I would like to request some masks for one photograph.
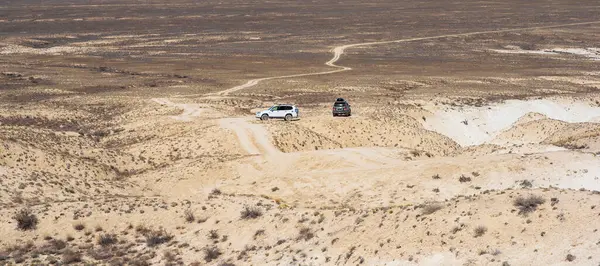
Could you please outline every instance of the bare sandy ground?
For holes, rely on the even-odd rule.
[[[598,223],[600,192],[600,76],[597,63],[598,23],[588,2],[556,1],[563,11],[533,18],[526,16],[547,8],[543,1],[501,3],[425,1],[407,3],[394,1],[340,3],[323,1],[314,10],[299,3],[255,3],[189,2],[179,0],[167,3],[137,4],[108,1],[102,5],[74,4],[48,5],[44,12],[26,3],[14,3],[0,8],[11,16],[0,21],[0,32],[10,33],[0,40],[0,252],[0,265],[98,264],[111,265],[597,265],[600,260]],[[302,110],[299,121],[258,121],[252,114],[277,103],[294,103]],[[337,97],[346,97],[353,106],[353,117],[331,117],[331,103]],[[355,17],[355,9],[378,16]],[[141,14],[122,13],[125,7]]]

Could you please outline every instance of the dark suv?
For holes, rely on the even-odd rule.
[[[351,116],[351,109],[350,105],[347,101],[342,98],[337,98],[334,104],[332,110],[333,117],[341,115],[346,116]]]

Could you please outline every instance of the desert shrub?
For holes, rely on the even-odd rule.
[[[443,205],[436,203],[426,204],[422,209],[422,213],[423,215],[427,215],[432,214],[439,210],[443,208]]]
[[[62,260],[63,264],[67,264],[78,263],[82,261],[82,256],[80,252],[73,251],[69,249],[64,252],[63,251]]]
[[[100,235],[97,242],[99,245],[104,247],[112,245],[117,243],[117,239],[115,235],[113,234],[104,234]]]
[[[195,221],[195,217],[194,213],[190,210],[189,209],[185,211],[184,214],[186,222],[191,223]]]
[[[542,204],[546,201],[542,197],[534,195],[529,195],[531,196],[525,197],[520,196],[515,199],[513,203],[518,209],[519,207],[519,214],[527,214],[536,210],[538,206]]]
[[[150,229],[149,229],[145,226],[140,224],[135,227],[135,231],[143,235],[145,235],[151,231]]]
[[[223,193],[219,190],[221,189],[215,188],[211,191],[211,195],[215,196],[220,195]]]
[[[454,234],[456,234],[456,233],[461,231],[462,229],[462,227],[456,226],[450,231]]]
[[[421,151],[417,150],[413,150],[409,153],[415,157],[417,157],[421,156]]]
[[[487,228],[484,226],[479,226],[474,229],[474,237],[478,237],[482,236],[487,232]]]
[[[29,209],[23,209],[19,211],[18,211],[13,218],[17,221],[17,225],[18,229],[23,230],[32,230],[37,228],[38,220],[37,216]]]
[[[528,180],[523,180],[519,182],[519,185],[523,188],[531,188],[532,186],[532,182]]]
[[[152,247],[157,246],[161,244],[166,243],[172,240],[173,236],[169,234],[163,229],[159,230],[150,230],[145,233],[146,242],[148,247]]]
[[[75,230],[80,231],[84,229],[85,229],[85,225],[82,223],[77,223],[79,224],[75,224],[74,227]]]
[[[255,239],[260,236],[265,234],[265,230],[261,229],[259,231],[258,229],[255,233],[253,238]]]
[[[212,247],[208,247],[204,249],[204,258],[206,262],[210,262],[216,259],[222,254],[219,248],[214,246]]]
[[[213,229],[214,230],[210,230],[208,234],[208,236],[209,238],[214,240],[219,238],[219,236],[218,231]]]
[[[254,219],[259,217],[262,216],[262,212],[259,208],[246,206],[242,211],[241,214],[241,218],[244,219]]]
[[[163,254],[163,258],[166,262],[165,264],[169,265],[174,262],[177,258],[177,257],[173,252],[166,250]]]
[[[434,175],[431,177],[434,179],[441,179],[440,175],[438,174]]]
[[[576,258],[577,257],[571,254],[569,254],[566,256],[566,260],[570,262],[574,261]]]
[[[307,241],[311,239],[315,236],[311,229],[306,227],[304,227],[300,229],[299,234],[297,238],[299,240],[303,240]]]
[[[467,176],[463,175],[462,174],[459,178],[459,182],[463,183],[466,182],[470,182],[471,180],[471,178]]]
[[[227,262],[226,262],[219,264],[219,266],[235,266],[235,264]]]

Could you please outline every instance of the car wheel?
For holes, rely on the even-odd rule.
[[[292,119],[292,115],[291,114],[287,114],[286,116],[285,114],[285,121],[291,121]]]
[[[264,114],[261,116],[261,120],[265,121],[269,119],[269,116],[266,114]]]

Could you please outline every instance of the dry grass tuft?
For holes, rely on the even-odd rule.
[[[77,223],[79,224],[75,224],[74,227],[75,230],[80,231],[85,229],[85,225],[82,223]]]
[[[37,216],[29,209],[23,209],[18,212],[17,212],[13,218],[17,221],[17,225],[18,229],[23,230],[33,230],[37,228],[38,220]]]
[[[204,258],[206,262],[210,262],[218,258],[222,253],[218,247],[212,246],[214,247],[208,247],[204,249]]]
[[[193,212],[189,209],[187,210],[186,210],[184,214],[186,222],[191,223],[195,221],[195,216]]]
[[[430,203],[432,204],[428,204],[423,207],[422,212],[423,215],[427,215],[435,213],[437,211],[442,209],[443,207],[443,205],[438,203]]]
[[[164,229],[159,229],[161,230],[148,230],[144,235],[146,239],[146,243],[148,247],[154,247],[164,243],[166,243],[172,240],[173,236],[167,233]]]
[[[62,255],[62,260],[63,264],[69,264],[78,263],[82,262],[82,256],[80,252],[73,251],[69,249],[65,250]]]
[[[521,196],[517,197],[513,202],[514,206],[518,207],[519,209],[519,214],[523,214],[525,215],[532,212],[536,210],[538,206],[546,202],[545,201],[541,196],[531,195],[527,197],[526,198]]]
[[[97,242],[99,245],[104,247],[112,245],[117,243],[117,240],[116,235],[112,234],[102,234],[104,235],[100,235]]]
[[[259,208],[246,206],[242,211],[241,214],[241,218],[244,219],[254,219],[259,217],[262,216],[262,212]]]
[[[315,235],[311,229],[307,227],[304,227],[300,229],[299,234],[297,238],[298,240],[302,240],[307,241],[313,238]]]
[[[487,231],[488,230],[487,227],[483,226],[479,226],[474,229],[474,237],[479,237],[484,235]]]

